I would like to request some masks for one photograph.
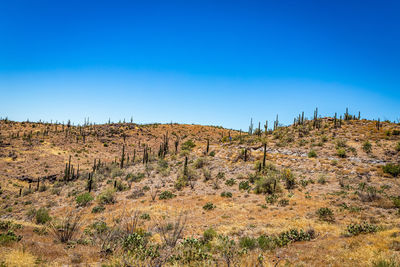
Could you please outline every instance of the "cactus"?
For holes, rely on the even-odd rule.
[[[206,153],[207,156],[209,152],[209,139],[207,139]]]
[[[252,135],[253,133],[253,122],[251,117],[251,120],[248,133],[250,134],[248,135]]]
[[[187,177],[188,173],[188,158],[186,155],[185,159],[184,168],[184,176]]]
[[[262,168],[264,169],[266,165],[266,143],[264,143],[264,150],[263,161]]]
[[[266,122],[264,126],[265,130],[265,135],[269,134],[268,133],[268,120],[266,120]]]
[[[125,157],[125,145],[123,145],[121,158],[120,165],[121,170],[122,169],[124,165]]]

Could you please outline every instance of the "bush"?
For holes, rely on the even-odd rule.
[[[270,194],[272,195],[267,195],[266,197],[266,201],[268,204],[272,204],[276,203],[276,202],[278,198],[279,197],[275,194]]]
[[[347,146],[346,140],[342,139],[340,139],[336,141],[336,147],[337,149],[342,148],[348,147]]]
[[[379,259],[381,260],[374,261],[372,265],[372,267],[399,267],[400,265],[399,261],[398,263],[395,259]]]
[[[282,198],[284,199],[279,200],[279,203],[278,201],[279,206],[285,207],[285,206],[289,205],[289,200],[287,199]]]
[[[76,202],[78,206],[83,207],[81,206],[85,206],[89,203],[94,199],[92,195],[90,193],[86,192],[81,194],[76,197]]]
[[[371,153],[372,149],[372,145],[369,141],[365,141],[362,146],[363,151],[367,153]]]
[[[334,220],[334,214],[332,210],[326,207],[325,207],[318,209],[317,212],[316,212],[319,217],[320,220],[329,222],[333,222]]]
[[[236,183],[235,179],[232,178],[228,180],[224,183],[228,186],[233,186],[235,183],[236,185]]]
[[[165,199],[165,200],[167,199],[171,199],[177,196],[169,191],[163,191],[159,196],[159,198],[160,200]]]
[[[400,173],[400,164],[397,164],[390,163],[386,164],[386,165],[381,168],[383,168],[383,172],[386,173],[387,173],[393,176],[393,177],[397,177]]]
[[[203,206],[204,211],[205,210],[212,210],[216,208],[216,207],[213,203],[209,202],[207,203]]]
[[[115,203],[114,192],[114,190],[110,188],[103,191],[99,196],[98,194],[97,200],[99,204],[103,205],[107,204],[111,204]]]
[[[378,227],[375,225],[370,224],[367,222],[361,222],[363,223],[358,224],[360,223],[352,224],[348,225],[345,234],[347,236],[355,236],[360,234],[364,234],[373,233],[378,231]]]
[[[312,150],[308,153],[308,157],[311,158],[316,158],[317,156],[317,152],[316,154],[315,150]]]
[[[216,231],[212,228],[211,227],[206,230],[205,230],[203,234],[203,238],[204,242],[208,242],[213,240],[217,235]]]
[[[148,213],[144,213],[140,215],[140,219],[145,220],[150,220],[150,215]]]
[[[175,260],[181,262],[179,263],[183,264],[178,266],[193,266],[193,265],[189,263],[199,262],[203,262],[203,261],[211,258],[211,255],[208,254],[208,249],[204,244],[204,243],[199,240],[195,238],[184,238],[184,239],[181,243],[178,251],[178,255],[175,256]]]
[[[197,169],[203,168],[206,164],[207,163],[205,159],[203,158],[198,158],[194,163],[194,167]]]
[[[320,184],[326,184],[327,180],[326,182],[326,179],[324,175],[322,175],[318,178],[317,182]]]
[[[191,151],[196,145],[195,144],[192,140],[187,140],[186,142],[182,143],[181,148],[183,150]]]
[[[282,172],[282,177],[284,180],[286,184],[286,189],[293,189],[295,187],[296,181],[294,175],[291,171],[290,169],[284,169]]]
[[[76,215],[72,214],[68,214],[63,218],[53,223],[50,223],[50,230],[54,237],[58,239],[61,243],[65,243],[71,240],[76,233],[78,232],[80,224],[80,217]]]
[[[256,181],[254,192],[257,194],[263,193],[264,194],[273,194],[276,192],[280,191],[280,188],[277,179],[273,177],[262,177]]]
[[[22,238],[22,236],[17,235],[11,230],[6,231],[8,232],[2,233],[0,235],[0,245],[4,245],[15,241],[17,242],[21,240]]]
[[[241,237],[239,241],[239,244],[241,248],[243,248],[251,250],[255,249],[257,245],[257,239],[250,237]]]
[[[35,219],[37,224],[44,224],[50,221],[51,219],[51,218],[48,213],[48,210],[42,207],[36,211]]]
[[[342,148],[338,148],[340,149],[337,149],[337,156],[341,158],[346,158],[347,154],[346,156],[346,150]]]
[[[270,250],[274,249],[278,247],[283,247],[291,243],[301,241],[309,241],[315,238],[315,231],[312,229],[305,231],[302,229],[299,230],[295,229],[291,229],[291,230],[283,232],[275,236],[272,236],[262,235],[257,238],[257,242],[258,246],[261,250]]]
[[[221,197],[231,198],[232,197],[232,193],[230,192],[222,192],[221,195]]]
[[[136,182],[140,182],[145,176],[145,174],[143,173],[138,173],[136,174],[130,173],[126,175],[126,180],[129,181]]]
[[[211,172],[210,170],[205,168],[204,170],[203,168],[203,172],[204,180],[206,181],[211,180]]]
[[[93,213],[100,213],[104,211],[105,209],[105,207],[101,205],[93,207],[92,212]]]
[[[400,142],[398,142],[395,149],[396,149],[397,152],[400,152]]]
[[[239,184],[239,190],[249,190],[250,188],[249,182],[247,181],[241,181]]]

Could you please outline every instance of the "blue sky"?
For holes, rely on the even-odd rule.
[[[282,123],[291,123],[296,115],[302,111],[311,116],[316,106],[324,116],[344,112],[347,106],[352,113],[360,111],[363,117],[396,120],[400,115],[400,1],[128,1],[29,1],[0,1],[0,116],[16,120],[50,120],[83,122],[85,116],[96,122],[134,118],[134,122],[172,122],[210,124],[239,129],[247,129],[251,116],[255,122],[269,120],[270,124],[278,113]]]

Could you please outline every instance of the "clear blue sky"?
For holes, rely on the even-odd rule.
[[[311,117],[316,106],[324,116],[344,112],[346,107],[355,114],[360,110],[363,117],[395,120],[400,117],[400,1],[187,1],[74,1],[44,1],[0,0],[0,116],[16,120],[50,120],[83,122],[86,116],[96,123],[133,117],[136,122],[176,122],[220,125],[230,128],[247,129],[251,116],[255,122],[269,120],[270,124],[278,112],[282,123],[288,124],[301,110]]]

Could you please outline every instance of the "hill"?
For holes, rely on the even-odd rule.
[[[212,126],[172,124],[157,124],[141,125],[130,123],[88,124],[80,126],[35,122],[0,121],[0,181],[1,185],[0,260],[5,266],[81,264],[93,265],[101,263],[107,266],[204,266],[326,266],[368,266],[397,261],[400,248],[400,201],[398,176],[400,172],[400,125],[396,123],[364,120],[345,114],[344,119],[331,118],[295,119],[294,124],[286,127],[275,124],[274,130],[250,129],[251,134]]]

